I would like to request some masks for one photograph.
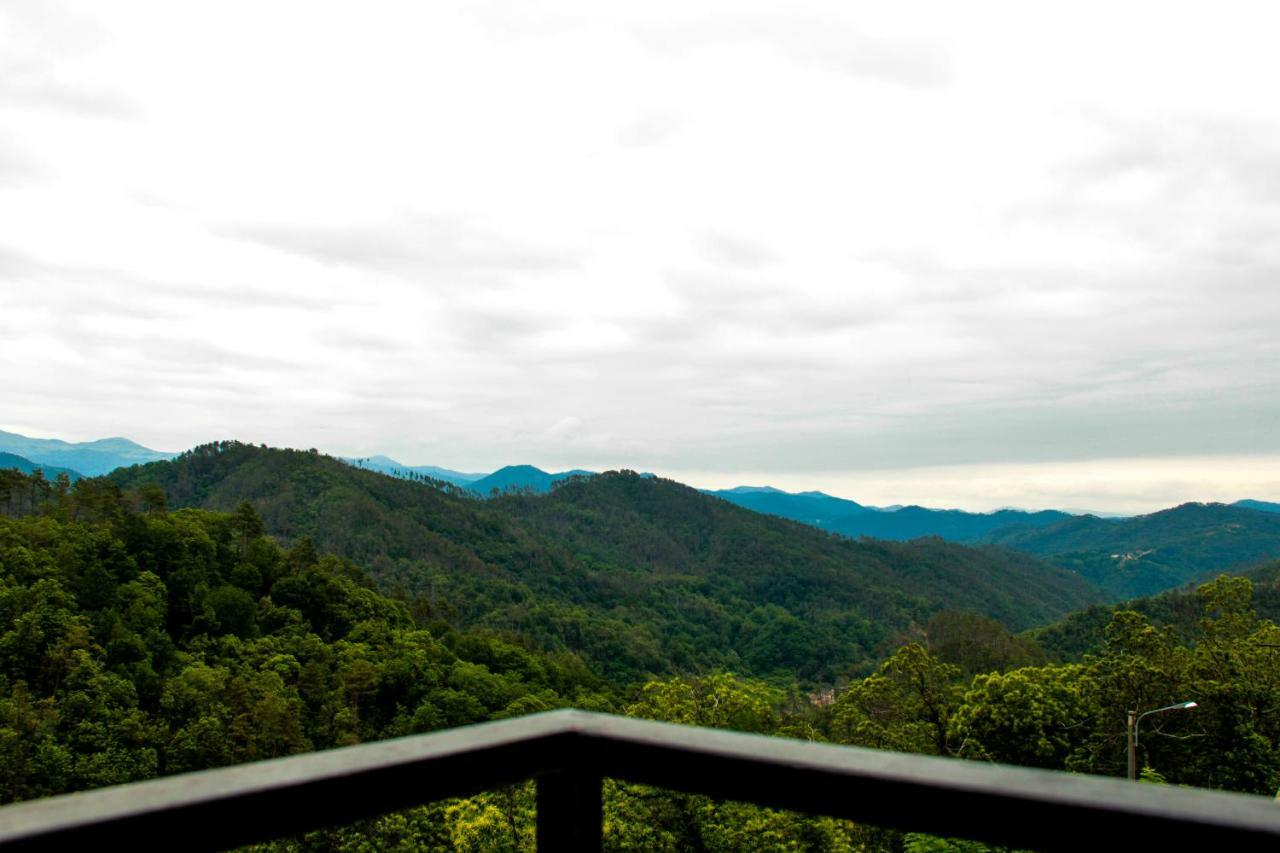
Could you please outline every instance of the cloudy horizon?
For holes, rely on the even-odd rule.
[[[1280,499],[1280,291],[1280,106],[1269,91],[1280,64],[1271,42],[1278,16],[1266,3],[1079,5],[1049,11],[1015,3],[649,3],[640,8],[598,2],[409,4],[13,2],[0,14],[0,338],[6,340],[0,429],[77,441],[119,434],[166,451],[224,437],[476,471],[524,462],[548,469],[640,468],[707,488],[746,484],[826,491],[866,503],[1146,511],[1188,500]]]

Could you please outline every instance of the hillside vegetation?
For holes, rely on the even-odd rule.
[[[254,506],[242,501],[230,512],[169,508],[165,492],[152,482],[127,491],[108,479],[84,479],[66,488],[31,491],[32,478],[19,475],[18,489],[35,500],[0,507],[0,803],[516,715],[566,705],[669,721],[870,747],[1109,775],[1124,773],[1124,711],[1195,699],[1198,709],[1152,720],[1144,730],[1138,760],[1148,780],[1270,794],[1280,782],[1279,629],[1254,611],[1275,596],[1280,563],[1241,578],[1220,578],[1167,604],[1177,623],[1163,626],[1132,608],[1108,612],[1098,645],[1074,662],[1050,663],[1033,637],[1014,637],[996,620],[952,609],[895,633],[872,673],[816,695],[797,672],[775,664],[767,681],[728,671],[683,671],[635,680],[602,677],[590,654],[545,650],[546,635],[454,627],[419,600],[380,593],[364,566],[320,550],[305,535],[285,547],[269,535]],[[745,589],[777,582],[767,568],[750,571],[749,554],[766,568],[795,549],[787,522],[776,521],[774,542],[734,529],[752,517],[712,499],[694,500],[679,486],[621,473],[563,486],[548,498],[508,496],[475,518],[551,527],[547,548],[591,547],[581,558],[602,573],[661,530],[669,533],[617,571],[695,576],[716,565]],[[604,791],[605,850],[916,851],[985,848],[611,782]],[[536,808],[531,784],[418,808],[261,847],[270,851],[403,849],[471,851],[532,849]],[[306,479],[330,468],[322,457],[227,446],[205,455],[234,454]],[[871,585],[890,569],[929,562],[907,546],[892,546],[880,567],[857,564]],[[948,578],[940,567],[924,565],[917,577]],[[781,594],[792,603],[809,600],[802,586]],[[572,574],[551,581],[572,587],[588,575]],[[840,555],[859,543],[831,539]]]
[[[946,607],[960,607],[1000,619],[1017,630],[1049,621],[1101,598],[1088,582],[1032,558],[996,548],[973,549],[937,540],[907,544],[850,541],[792,522],[752,513],[673,482],[617,472],[564,483],[548,496],[516,495],[489,501],[471,500],[449,487],[436,488],[357,469],[316,453],[225,443],[200,447],[173,460],[117,471],[112,480],[127,489],[154,483],[173,505],[228,511],[247,500],[261,516],[268,532],[287,542],[309,535],[320,548],[366,564],[385,591],[401,591],[436,619],[521,632],[549,650],[577,649],[603,674],[625,680],[655,673],[723,667],[754,675],[781,671],[821,681],[869,665],[886,638]]]
[[[1027,631],[1023,636],[1033,641],[1054,659],[1062,661],[1079,660],[1085,655],[1098,653],[1105,646],[1105,629],[1117,612],[1131,610],[1140,613],[1155,625],[1170,630],[1182,641],[1189,642],[1196,636],[1202,619],[1207,616],[1202,599],[1193,585],[1112,605],[1094,605],[1073,613],[1054,623]],[[1280,623],[1280,559],[1265,564],[1242,574],[1253,586],[1253,606],[1259,617]]]
[[[1239,572],[1280,556],[1280,514],[1220,504],[1189,503],[1165,511],[1124,519],[1102,519],[1092,516],[1074,517],[1040,529],[1010,528],[990,534],[986,541],[1025,551],[1072,570],[1097,584],[1114,600],[1148,596],[1223,572]]]

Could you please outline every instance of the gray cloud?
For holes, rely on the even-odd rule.
[[[746,270],[755,270],[776,264],[779,259],[776,255],[758,242],[718,232],[709,232],[701,236],[701,246],[708,260],[716,264]]]
[[[20,185],[45,176],[45,172],[43,168],[33,156],[12,139],[0,134],[0,185]]]
[[[932,406],[926,415],[880,416],[857,419],[837,410],[840,426],[818,419],[780,425],[763,413],[751,428],[740,432],[686,437],[680,449],[648,463],[700,469],[734,468],[749,458],[753,469],[780,473],[844,470],[874,471],[952,465],[1061,462],[1199,454],[1280,453],[1280,439],[1265,427],[1280,418],[1280,384],[1272,384],[1269,395],[1257,393],[1259,389],[1221,393],[1208,408],[1202,401],[1135,397],[1097,402],[1052,403],[1029,395],[1016,406],[1005,403]],[[737,407],[738,424],[749,405],[729,394],[719,405]]]
[[[171,376],[217,374],[229,368],[255,373],[297,373],[305,367],[304,361],[280,355],[265,357],[260,353],[244,352],[222,343],[160,332],[140,336],[81,326],[74,333],[75,346],[88,360],[119,364],[123,353],[147,365],[147,373]]]
[[[455,306],[449,312],[449,328],[457,334],[460,345],[472,352],[484,351],[495,352],[523,346],[533,336],[545,331],[551,331],[563,321],[535,316],[526,311],[499,306]]]
[[[840,17],[789,10],[785,13],[716,15],[659,24],[637,25],[632,30],[635,37],[651,49],[667,52],[680,52],[712,46],[737,45],[759,45],[772,49],[790,61],[826,72],[850,75],[913,88],[933,89],[945,86],[950,78],[950,60],[940,47],[872,36],[857,30]]]
[[[318,226],[247,223],[228,225],[217,230],[222,236],[251,242],[327,264],[370,269],[410,278],[427,277],[493,278],[518,273],[541,273],[570,270],[579,266],[578,256],[570,252],[530,248],[463,221],[439,215],[411,215],[380,225]]]
[[[825,72],[875,80],[908,88],[933,89],[947,85],[952,75],[951,58],[940,45],[902,39],[879,37],[860,31],[844,16],[791,7],[779,12],[743,12],[665,16],[651,20],[620,21],[612,11],[580,10],[571,14],[521,3],[491,2],[479,5],[478,17],[490,31],[520,37],[544,37],[591,29],[625,33],[650,50],[671,54],[722,46],[756,45],[771,49],[790,62]]]
[[[0,275],[22,276],[49,284],[55,292],[70,285],[92,288],[91,294],[77,296],[77,309],[160,319],[179,317],[189,312],[191,304],[299,309],[317,311],[328,310],[341,304],[330,299],[265,287],[256,287],[200,281],[179,283],[160,280],[125,270],[99,265],[49,262],[0,243]]]
[[[86,119],[104,119],[126,121],[139,120],[144,116],[139,106],[121,93],[97,87],[67,84],[49,78],[47,69],[15,69],[11,67],[0,70],[0,104],[5,104],[54,111]]]
[[[676,135],[686,122],[681,116],[667,112],[649,112],[622,126],[619,130],[616,138],[619,145],[625,148],[645,148],[659,145]]]
[[[478,15],[439,13],[428,3],[359,22],[318,9],[286,68],[274,47],[293,34],[288,16],[262,15],[248,40],[220,15],[185,30],[149,13],[101,16],[106,32],[44,0],[10,0],[0,15],[22,17],[0,63],[0,186],[26,182],[3,213],[19,226],[0,249],[0,335],[10,343],[1,396],[14,423],[126,435],[170,447],[226,435],[479,469],[513,462],[712,471],[834,472],[1203,454],[1277,453],[1280,247],[1280,143],[1270,105],[1212,95],[1231,80],[1231,63],[1205,63],[1204,85],[1151,101],[1134,87],[1107,86],[1126,66],[1104,56],[1078,76],[1062,72],[1057,49],[1011,40],[961,13],[952,23],[924,22],[943,46],[878,35],[843,5],[641,9],[485,3]],[[118,175],[88,172],[100,153],[118,157]],[[217,92],[192,116],[182,92]],[[886,12],[886,25],[910,33],[911,15]],[[234,71],[220,72],[228,47],[240,49]],[[139,81],[137,69],[155,66],[171,75]],[[402,39],[373,37],[403,19]],[[315,195],[299,215],[299,184]],[[129,119],[107,127],[69,119]],[[334,43],[352,60],[332,65]]]
[[[664,278],[682,304],[679,317],[669,318],[674,327],[682,326],[682,318],[699,318],[693,327],[709,328],[730,325],[752,329],[762,334],[793,334],[802,335],[861,328],[888,320],[899,310],[895,307],[867,299],[853,286],[821,303],[800,296],[779,271],[765,271],[758,275],[739,270],[743,263],[735,260],[725,265],[725,271],[712,273],[675,270],[667,273]],[[671,337],[662,332],[663,320],[648,324],[649,330],[661,337]],[[769,263],[763,255],[752,261],[761,267]]]
[[[87,119],[135,120],[142,116],[140,105],[120,91],[93,81],[68,79],[61,73],[66,60],[84,57],[108,41],[109,34],[92,18],[73,11],[57,1],[9,0],[0,9],[0,25],[7,25],[10,35],[7,52],[0,58],[0,104],[52,111]]]
[[[1060,164],[1051,172],[1052,184],[1038,197],[1009,211],[1009,222],[1041,219],[1053,222],[1088,221],[1113,224],[1153,244],[1165,239],[1179,212],[1194,217],[1205,196],[1229,193],[1237,203],[1271,206],[1280,204],[1280,165],[1273,154],[1280,145],[1280,135],[1273,126],[1245,121],[1198,118],[1174,118],[1143,124],[1110,116],[1095,116],[1092,126],[1106,135],[1109,140],[1095,153]],[[1150,195],[1132,200],[1107,197],[1108,191],[1128,180],[1147,180]],[[1226,223],[1205,223],[1215,228],[1232,227]]]
[[[320,346],[338,349],[347,355],[379,357],[406,353],[407,349],[403,344],[386,336],[379,336],[369,332],[363,332],[345,327],[332,326],[322,330],[315,338],[315,343]]]
[[[7,276],[15,276],[29,271],[33,267],[30,258],[24,253],[15,250],[0,243],[0,275]]]

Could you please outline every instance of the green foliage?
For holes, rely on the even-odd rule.
[[[810,817],[733,802],[716,802],[709,798],[611,782],[606,784],[605,809],[605,848],[609,850],[681,851],[685,850],[734,851],[749,849],[769,851],[860,849],[868,831],[844,821]],[[682,677],[650,681],[641,688],[638,699],[625,710],[630,715],[669,722],[795,737],[817,737],[812,718],[783,691],[763,682],[720,673],[702,677]]]
[[[979,842],[961,839],[949,838],[942,838],[916,833],[909,833],[904,837],[903,848],[903,853],[1017,853],[1009,848],[992,846]]]
[[[1080,664],[1054,667],[1023,668],[1006,673],[998,672],[976,676],[951,724],[951,740],[957,744],[957,754],[1005,763],[1048,768],[1062,768],[1088,732],[1087,725],[1095,714],[1089,673]]]
[[[986,540],[1041,556],[1098,584],[1112,601],[1157,594],[1223,571],[1242,571],[1280,554],[1280,514],[1237,506],[1191,503],[1151,514],[1123,519],[1102,519],[1091,516],[1073,517],[1042,528],[1012,527],[992,532]]]
[[[926,649],[941,661],[956,666],[966,676],[992,671],[1002,671],[1020,667],[1048,663],[1047,655],[1032,637],[1012,635],[1006,627],[996,620],[970,612],[949,610],[935,614],[924,626],[901,639],[912,638],[923,644]]]
[[[627,715],[683,724],[761,733],[775,732],[779,727],[778,708],[783,697],[780,691],[761,682],[744,680],[726,673],[702,677],[685,677],[649,682],[642,688],[639,700],[627,707]]]
[[[1036,642],[1053,659],[1062,661],[1079,660],[1086,654],[1100,652],[1105,642],[1105,630],[1114,613],[1122,609],[1137,611],[1156,625],[1169,627],[1183,643],[1192,643],[1200,629],[1201,621],[1205,615],[1205,602],[1193,585],[1181,589],[1168,591],[1152,597],[1138,599],[1109,607],[1095,606],[1070,614],[1058,622],[1026,632],[1025,637]],[[1280,561],[1272,561],[1242,574],[1253,583],[1252,606],[1260,617],[1273,621],[1280,620]]]
[[[951,717],[959,701],[959,668],[939,661],[921,646],[912,644],[898,649],[874,674],[853,685],[835,701],[831,709],[831,724],[833,735],[839,742],[873,748],[940,755],[949,755],[948,732]]]
[[[163,488],[170,504],[234,512],[237,526],[260,517],[268,532],[290,542],[307,535],[318,548],[366,564],[382,591],[400,595],[421,620],[519,634],[547,653],[575,652],[611,682],[632,683],[654,675],[721,670],[822,683],[872,667],[884,641],[949,605],[987,614],[1018,630],[1058,616],[1096,599],[1094,591],[1078,577],[1007,549],[967,548],[935,539],[909,543],[857,542],[791,522],[747,511],[673,482],[624,472],[566,480],[548,495],[508,495],[487,502],[464,497],[458,490],[384,476],[318,454],[268,449],[228,442],[197,448],[174,460],[115,472],[112,482],[130,489],[153,483]]]
[[[165,502],[98,478],[46,493],[35,478],[11,479],[7,515],[0,518],[0,801],[15,800],[518,715],[568,705],[711,727],[1109,775],[1125,773],[1125,714],[1194,699],[1200,708],[1147,717],[1137,754],[1144,779],[1270,794],[1280,783],[1280,630],[1255,610],[1279,600],[1280,564],[1124,609],[1095,609],[1067,622],[1077,633],[1045,631],[1089,650],[1068,663],[1048,663],[1038,643],[972,612],[944,612],[908,585],[954,590],[982,566],[1011,583],[980,553],[932,542],[892,545],[795,538],[786,521],[766,521],[625,473],[569,482],[546,497],[510,496],[475,504],[409,482],[386,481],[428,495],[418,509],[436,557],[375,555],[386,594],[359,564],[316,545],[329,535],[317,526],[287,549],[271,537],[273,504],[228,500],[227,512],[179,507],[183,491],[203,488],[190,467],[169,466],[175,480]],[[969,842],[900,833],[611,782],[606,786],[605,843],[610,850],[985,850]],[[262,846],[270,850],[529,850],[534,821],[533,787],[521,785]],[[324,457],[305,454],[277,471],[319,491],[278,518],[309,507],[325,518],[331,491]],[[813,678],[857,671],[887,636],[910,638],[868,674],[833,692],[813,691]],[[371,547],[395,542],[365,527],[354,538]],[[235,447],[196,460],[216,469]],[[417,576],[416,592],[395,584]]]
[[[571,654],[544,655],[490,633],[426,630],[415,625],[405,604],[378,594],[361,568],[334,556],[322,556],[305,540],[290,552],[264,536],[261,521],[247,503],[231,515],[191,509],[159,511],[157,499],[138,501],[103,481],[81,480],[74,490],[17,518],[0,518],[0,800],[7,801],[282,755],[563,706],[582,694],[597,706],[610,707],[612,691]]]

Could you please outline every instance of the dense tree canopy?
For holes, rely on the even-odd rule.
[[[234,512],[247,501],[263,519],[266,531],[288,543],[309,535],[318,548],[364,564],[385,593],[402,590],[422,612],[453,625],[517,632],[548,652],[574,651],[609,680],[631,682],[652,674],[729,670],[742,674],[825,681],[871,669],[889,638],[948,606],[982,613],[1018,630],[1047,622],[1101,598],[1089,584],[1069,572],[1002,548],[969,548],[933,538],[912,543],[856,542],[793,522],[754,513],[670,481],[623,472],[566,480],[549,495],[508,495],[488,502],[466,497],[451,486],[435,487],[362,470],[323,455],[227,442],[199,447],[174,460],[116,471],[112,482],[129,489],[159,485],[172,505]]]
[[[283,546],[251,501],[232,501],[224,512],[183,507],[173,491],[100,479],[51,484],[33,475],[14,475],[0,512],[0,801],[10,801],[571,706],[677,722],[870,747],[1111,775],[1125,773],[1125,714],[1194,699],[1198,709],[1147,718],[1139,744],[1139,762],[1147,779],[1271,795],[1280,782],[1280,629],[1256,612],[1258,601],[1269,607],[1280,566],[1217,581],[1138,608],[1095,609],[1036,636],[1093,636],[1066,660],[986,616],[933,609],[871,645],[863,621],[831,619],[827,626],[859,638],[855,643],[827,642],[817,612],[800,607],[813,576],[758,571],[745,577],[735,595],[777,594],[722,625],[726,606],[698,576],[710,551],[746,572],[752,556],[794,566],[785,539],[717,541],[702,517],[666,519],[627,475],[599,479],[600,487],[631,495],[643,524],[618,515],[625,500],[584,505],[576,493],[501,498],[473,518],[474,587],[450,581],[451,596],[497,579],[482,602],[455,600],[450,610],[428,591],[381,591],[373,572],[302,533]],[[981,845],[901,833],[611,782],[606,789],[605,842],[609,850],[982,850]],[[533,789],[526,784],[263,846],[273,850],[523,850],[533,844]],[[620,554],[634,547],[640,560],[681,593],[658,599],[675,617],[716,632],[742,670],[699,666],[637,627],[616,584],[632,583]],[[549,555],[547,566],[592,567],[554,576],[554,582],[612,602],[612,609],[539,599],[528,574],[496,572],[516,555]],[[456,617],[459,610],[492,606],[508,593],[526,616],[528,632]],[[903,553],[943,559],[927,542],[918,551],[886,551],[884,566],[936,576],[937,569],[894,561]],[[531,519],[556,531],[549,546],[524,532]],[[669,537],[642,546],[636,530],[670,527]],[[865,677],[850,677],[877,648],[884,656]],[[653,665],[599,666],[612,655]],[[613,529],[612,536],[591,538],[588,528]],[[815,684],[814,672],[845,675]]]

